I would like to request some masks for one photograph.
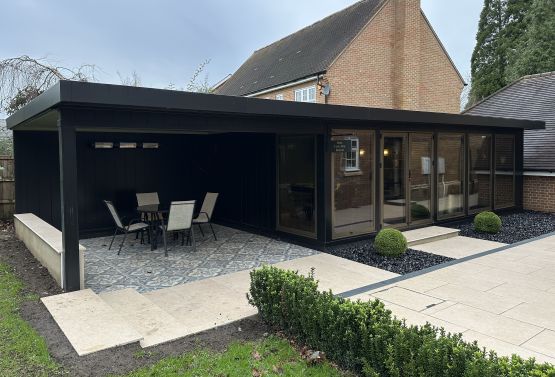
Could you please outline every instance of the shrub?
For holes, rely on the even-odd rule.
[[[499,216],[492,212],[488,211],[484,211],[475,216],[474,223],[474,227],[477,232],[482,232],[486,233],[495,234],[500,231],[502,226],[502,222]]]
[[[278,327],[309,347],[325,352],[328,358],[342,366],[365,376],[422,376],[437,377],[474,376],[478,377],[521,376],[555,376],[555,368],[547,364],[536,364],[532,359],[524,360],[516,355],[511,358],[499,357],[493,352],[487,352],[476,344],[463,341],[460,334],[453,335],[428,324],[424,326],[408,326],[393,317],[380,301],[354,302],[334,296],[331,292],[319,292],[317,283],[311,275],[304,277],[295,272],[281,270],[277,268],[266,266],[251,273],[249,302],[258,308],[260,316],[271,325]]]
[[[399,231],[395,229],[384,229],[379,232],[374,241],[374,246],[378,253],[385,256],[396,257],[402,255],[407,249],[407,241],[404,235]]]
[[[429,219],[431,215],[431,214],[430,210],[426,207],[420,204],[416,203],[412,203],[411,206],[411,218],[414,220],[425,219]]]

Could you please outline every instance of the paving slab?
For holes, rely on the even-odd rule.
[[[187,327],[150,300],[133,289],[126,289],[117,291],[101,293],[100,298],[109,304],[112,308],[126,319],[142,336],[140,343],[143,348],[152,346],[178,339],[186,335],[188,331]]]
[[[409,247],[432,242],[451,238],[459,235],[460,230],[456,229],[437,226],[432,226],[423,228],[411,230],[403,232],[403,234],[406,238]]]
[[[323,291],[331,290],[336,294],[351,290],[399,276],[400,275],[394,273],[324,253],[316,255],[288,261],[275,264],[274,266],[285,269],[294,270],[306,276],[314,267],[314,274],[319,283],[319,288]]]
[[[398,287],[394,287],[374,293],[371,295],[381,300],[389,302],[416,311],[421,311],[432,307],[442,303],[444,301],[431,296],[406,289]]]
[[[544,331],[532,338],[522,345],[524,348],[544,354],[554,359],[555,361],[555,332],[550,330],[544,330]]]
[[[87,289],[75,292],[46,297],[41,299],[48,310],[79,356],[85,355],[102,350],[141,341],[143,336],[130,325],[128,320],[118,313],[91,290]]]
[[[555,306],[541,303],[523,303],[503,313],[504,317],[515,319],[523,322],[532,324],[555,331]]]
[[[494,314],[487,311],[475,308],[459,303],[433,314],[432,316],[467,328],[497,339],[516,345],[520,345],[541,332],[544,328],[510,318]]]
[[[491,312],[496,314],[500,314],[521,304],[523,301],[517,298],[496,295],[492,293],[475,290],[465,286],[453,284],[449,284],[434,289],[427,292],[428,295],[444,300],[448,300],[462,303],[473,307]]]
[[[463,333],[463,339],[469,342],[473,342],[476,341],[480,347],[486,348],[488,350],[495,350],[498,355],[510,357],[515,353],[525,359],[534,358],[539,362],[542,363],[546,362],[555,365],[555,358],[534,350],[531,348],[525,348],[526,343],[522,346],[515,345],[477,332],[472,330],[468,330]]]
[[[461,236],[458,236],[450,238],[414,246],[410,246],[413,249],[457,259],[473,255],[506,246],[506,244],[496,242]]]

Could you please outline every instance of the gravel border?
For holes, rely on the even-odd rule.
[[[454,260],[453,258],[433,254],[411,249],[408,249],[401,257],[386,257],[381,255],[376,252],[373,246],[373,240],[368,240],[360,241],[327,248],[324,252],[340,257],[395,273],[403,275],[428,268],[437,265]]]
[[[515,211],[502,212],[498,213],[502,221],[502,230],[497,234],[491,234],[476,232],[473,225],[473,218],[443,225],[445,226],[460,229],[460,235],[463,236],[504,243],[511,244],[540,236],[548,233],[555,232],[555,214],[521,210],[513,210]]]

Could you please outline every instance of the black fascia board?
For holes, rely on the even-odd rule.
[[[306,103],[227,96],[160,89],[71,81],[61,81],[7,119],[8,128],[12,128],[50,109],[63,105],[121,109],[213,114],[226,115],[282,117],[289,118],[303,118],[320,119],[326,121],[351,121],[417,124],[434,126],[439,125],[451,125],[527,129],[545,129],[545,122],[515,119],[415,111]]]

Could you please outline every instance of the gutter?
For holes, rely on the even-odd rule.
[[[250,94],[243,96],[249,98],[265,94],[279,90],[284,89],[312,81],[317,80],[322,76],[320,75],[315,75],[317,76],[312,76],[307,78],[296,81],[286,84],[274,87],[261,91]]]
[[[524,174],[522,175],[527,176],[546,177],[555,177],[555,172],[543,171],[526,171],[522,173]]]

